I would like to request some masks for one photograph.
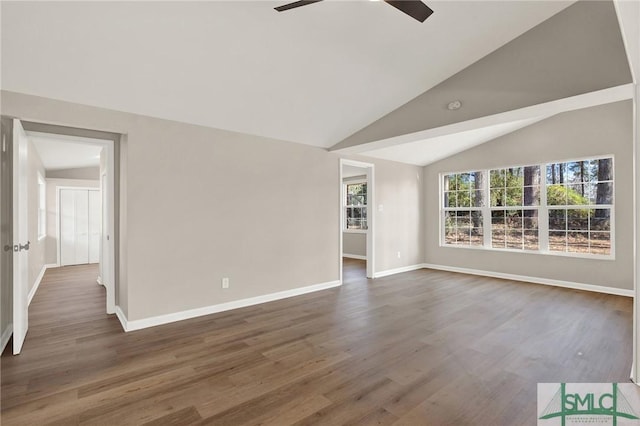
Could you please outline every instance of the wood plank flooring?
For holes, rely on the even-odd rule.
[[[105,291],[95,283],[96,266],[67,267],[48,270],[30,308],[30,327],[22,355],[13,357],[6,350],[1,359],[1,420],[3,425],[124,425],[132,424],[167,425],[196,424],[231,425],[523,425],[536,423],[536,383],[541,382],[628,382],[631,363],[632,301],[628,298],[429,270],[421,270],[373,280],[364,279],[364,261],[345,259],[344,285],[339,288],[124,334],[116,317],[104,314]]]

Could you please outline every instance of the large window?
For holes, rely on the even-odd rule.
[[[491,244],[493,248],[503,248],[527,250],[539,250],[538,222],[540,201],[540,166],[528,166],[490,170],[491,228]]]
[[[355,182],[345,184],[345,230],[367,230],[367,182]]]
[[[473,246],[495,249],[587,256],[613,257],[614,251],[613,244],[614,188],[613,157],[600,158],[545,164],[509,167],[463,173],[442,174],[441,208],[442,212],[442,245]]]
[[[551,164],[547,165],[547,203],[549,207],[549,251],[606,255],[611,255],[611,224],[613,204],[613,161],[610,157],[602,159]]]
[[[475,172],[449,174],[444,176],[444,206],[445,240],[446,244],[473,246],[481,246],[483,242],[482,208],[484,205],[483,172]]]
[[[37,180],[38,178],[38,239],[43,239],[46,235],[46,184],[44,178],[38,173]]]

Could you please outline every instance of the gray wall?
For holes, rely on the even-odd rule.
[[[121,214],[118,303],[124,305],[129,319],[134,320],[338,280],[341,257],[339,250],[339,217],[341,209],[338,156],[318,148],[242,134],[2,91],[2,112],[24,119],[126,134],[126,139],[121,145]],[[378,215],[376,242],[377,271],[420,263],[423,259],[421,206],[423,194],[420,181],[422,168],[376,159],[376,196],[386,209]],[[221,277],[230,277],[230,289],[222,290],[220,284]],[[400,260],[394,255],[400,250],[405,254]]]
[[[366,256],[366,240],[367,234],[363,232],[361,233],[343,232],[343,255],[349,255]]]
[[[99,188],[99,181],[95,180],[63,179],[55,179],[47,178],[47,230],[45,264],[56,264],[57,260],[59,244],[58,227],[59,216],[58,216],[57,193],[59,187],[72,187],[95,188]]]
[[[579,1],[426,92],[339,143],[333,148],[341,148],[415,132],[444,125],[467,120],[631,82],[631,76],[614,7],[612,1]],[[449,111],[445,106],[456,98],[462,101],[463,107],[456,111]]]
[[[76,168],[53,170],[46,170],[46,178],[67,179],[74,179],[95,180],[99,179],[100,173],[100,169],[99,165],[94,167],[88,167]]]
[[[632,107],[631,100],[612,104],[564,113],[425,167],[426,193],[425,201],[426,223],[426,263],[535,277],[627,289],[633,289],[633,192]],[[439,246],[439,192],[438,181],[440,173],[515,165],[522,165],[602,155],[614,154],[615,192],[615,260],[603,260],[547,255],[493,251]]]

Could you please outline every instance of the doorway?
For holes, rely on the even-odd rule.
[[[340,159],[340,252],[340,277],[343,282],[348,278],[362,276],[369,278],[374,278],[375,237],[375,219],[374,164],[352,160]]]
[[[12,224],[13,235],[7,236],[3,226],[3,240],[10,241],[12,262],[8,261],[8,256],[3,255],[2,266],[12,264],[10,291],[0,293],[3,308],[10,305],[13,311],[10,319],[2,317],[3,349],[7,342],[4,335],[13,335],[13,354],[20,353],[28,328],[28,306],[36,293],[47,269],[67,267],[68,265],[95,264],[95,282],[105,287],[105,311],[110,314],[115,313],[116,205],[116,151],[120,138],[117,134],[30,122],[3,117],[3,144],[13,147],[13,155],[3,153],[3,160],[10,156],[12,182],[11,191],[4,191],[8,186],[2,181],[2,204],[10,206],[11,220],[4,220],[9,216],[3,213],[2,220]],[[12,132],[5,131],[5,125],[12,127]],[[26,197],[27,203],[15,201]],[[15,155],[18,150],[26,155]],[[16,269],[16,259],[20,261]]]

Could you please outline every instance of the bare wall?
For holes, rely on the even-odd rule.
[[[46,170],[46,178],[69,179],[77,179],[94,180],[99,179],[100,173],[100,169],[99,165],[94,167],[88,167],[74,168],[54,170]]]
[[[425,167],[426,263],[504,273],[625,289],[633,289],[633,194],[632,101],[625,101],[561,114]],[[439,174],[443,173],[504,166],[533,164],[603,155],[614,154],[615,204],[615,260],[599,260],[550,255],[506,252],[439,246]]]
[[[339,250],[339,157],[319,148],[97,108],[5,91],[2,95],[2,108],[5,113],[27,120],[127,134],[125,143],[121,145],[121,217],[118,304],[126,304],[127,319],[134,320],[338,280],[341,254]],[[377,198],[386,206],[379,216],[376,240],[377,271],[421,262],[423,257],[420,207],[423,193],[420,187],[421,168],[376,159]],[[230,289],[221,289],[221,277],[230,277]],[[403,251],[401,260],[395,256],[395,251]]]
[[[360,232],[356,233],[352,232],[343,232],[343,255],[349,255],[366,256],[366,240],[367,234],[364,232]]]

